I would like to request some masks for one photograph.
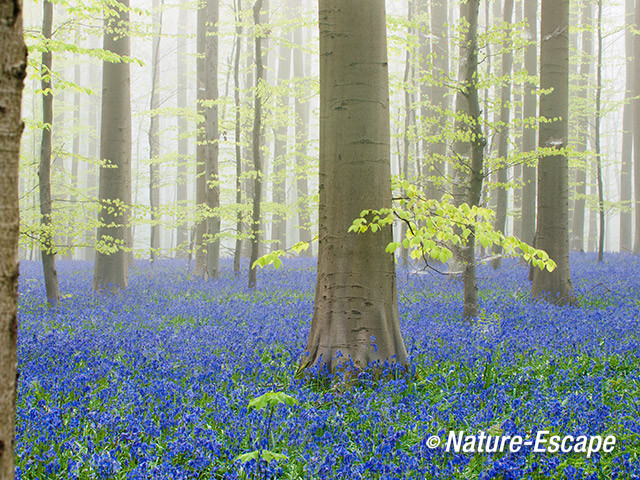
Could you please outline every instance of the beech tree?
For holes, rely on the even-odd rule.
[[[130,75],[129,63],[121,59],[130,55],[129,24],[129,0],[121,0],[113,3],[110,9],[105,9],[104,32],[104,50],[115,53],[121,60],[116,62],[103,61],[103,80],[100,141],[100,156],[101,162],[99,184],[99,196],[100,204],[93,286],[95,290],[101,290],[107,287],[123,289],[128,286],[128,268],[129,262],[127,249],[131,249],[131,237],[128,224],[128,214],[127,209],[130,204],[131,190],[131,120]]]
[[[538,193],[537,210],[537,223],[535,247],[546,251],[558,266],[553,271],[533,269],[533,297],[543,297],[552,302],[561,304],[572,300],[572,288],[569,269],[568,188],[568,159],[564,149],[568,143],[569,33],[569,0],[542,0],[540,67],[540,88],[549,92],[540,98],[540,116],[548,120],[540,124],[539,131]]]
[[[20,151],[20,141],[23,128],[21,110],[22,94],[27,64],[27,50],[23,37],[21,0],[0,0],[0,43],[3,47],[0,52],[0,173],[0,256],[0,386],[0,469],[0,479],[13,480],[15,472],[15,459],[14,455],[17,382],[17,313],[18,291],[18,246],[20,222],[19,207],[19,182],[18,178]]]
[[[391,229],[357,235],[348,232],[351,224],[364,208],[389,208],[391,204],[389,101],[385,0],[319,0],[320,56],[320,123],[318,268],[313,318],[301,369],[311,365],[326,365],[331,372],[351,361],[358,368],[364,368],[373,360],[404,364],[407,356],[399,325],[394,257],[384,250],[392,239]]]

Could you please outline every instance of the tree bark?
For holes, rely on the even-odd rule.
[[[248,281],[249,288],[255,288],[257,283],[257,271],[254,265],[259,256],[260,234],[262,183],[262,160],[261,143],[262,121],[262,97],[261,90],[264,79],[264,69],[262,53],[262,43],[261,18],[262,0],[256,0],[253,9],[253,17],[255,29],[255,85],[256,89],[254,99],[254,118],[252,138],[252,151],[255,175],[253,186],[251,234],[251,251]]]
[[[103,65],[103,87],[101,116],[100,157],[104,163],[100,168],[99,191],[100,207],[97,241],[104,247],[96,250],[93,286],[95,290],[102,290],[108,287],[113,290],[126,288],[128,284],[128,266],[130,262],[126,249],[131,247],[131,233],[128,227],[128,209],[131,198],[131,126],[130,73],[129,64],[125,62],[113,63],[105,61]],[[105,18],[104,49],[119,55],[130,56],[129,26],[129,0],[120,0]]]
[[[635,33],[634,40],[634,62],[635,66],[634,83],[633,118],[633,128],[634,132],[633,137],[634,187],[634,211],[635,217],[634,221],[635,225],[633,253],[640,253],[640,69],[638,64],[640,57],[640,35]],[[640,0],[636,0],[634,23],[634,27],[636,30],[640,29]]]
[[[570,279],[569,263],[568,222],[568,159],[565,153],[561,151],[540,156],[538,167],[538,195],[536,247],[546,251],[557,264],[557,268],[552,272],[535,268],[533,272],[533,282],[532,293],[534,297],[542,297],[553,303],[562,304],[572,301],[573,291]],[[543,0],[541,20],[540,87],[545,90],[551,89],[551,93],[542,96],[540,102],[540,116],[553,121],[541,123],[539,130],[539,147],[549,149],[565,148],[568,143],[568,117],[569,57],[568,30],[569,0]]]
[[[591,70],[591,60],[593,52],[593,33],[589,27],[593,24],[593,17],[592,6],[590,2],[586,2],[582,15],[581,23],[583,28],[582,35],[582,47],[579,77],[577,84],[577,95],[579,99],[586,103],[589,87],[589,78]],[[575,251],[583,251],[584,247],[585,205],[587,181],[588,161],[585,160],[584,165],[576,169],[576,198],[574,203],[570,250]],[[591,135],[590,122],[588,116],[580,115],[575,118],[583,125],[579,125],[579,136],[576,146],[576,151],[584,154],[587,159],[587,143]]]
[[[599,215],[599,230],[598,253],[597,261],[602,263],[604,251],[605,229],[604,190],[602,168],[600,139],[601,111],[602,70],[603,39],[602,36],[602,0],[598,0],[598,7],[597,34],[598,43],[597,64],[596,97],[595,128],[595,157],[597,172],[598,205]]]
[[[407,355],[399,324],[394,258],[384,250],[393,237],[391,229],[359,234],[349,233],[348,229],[363,209],[391,208],[389,103],[385,0],[319,0],[320,51],[320,143],[319,176],[319,250],[317,279],[313,318],[301,369],[311,365],[325,366],[331,371],[347,366],[351,360],[356,368],[365,368],[372,362],[406,363]]]
[[[27,65],[27,50],[23,37],[22,12],[22,2],[18,0],[11,1],[0,0],[0,43],[3,47],[0,53],[0,173],[0,256],[0,386],[0,469],[0,479],[13,480],[15,472],[15,428],[17,383],[18,379],[17,366],[17,316],[19,267],[18,256],[19,228],[19,158],[20,140],[23,129],[21,110],[22,94]]]
[[[633,49],[634,36],[631,30],[634,16],[634,0],[625,0],[625,40],[626,72],[625,79],[626,83],[625,94],[625,100],[623,108],[623,128],[622,151],[620,178],[620,200],[624,208],[628,209],[632,208],[632,165],[633,131],[632,97],[633,87],[634,65],[633,58],[634,54]],[[626,211],[622,210],[620,214],[620,252],[629,252],[632,248],[632,215],[631,210]]]
[[[177,66],[177,82],[178,86],[176,94],[177,107],[179,112],[177,120],[178,134],[178,144],[177,149],[178,157],[176,189],[176,201],[179,209],[186,208],[188,199],[187,190],[187,162],[189,153],[188,124],[186,113],[187,105],[188,78],[187,71],[187,51],[186,38],[188,27],[188,10],[180,7],[178,22],[178,30],[176,54]],[[178,257],[185,257],[185,251],[189,245],[189,227],[179,221],[176,231],[176,245]]]
[[[160,166],[158,157],[160,152],[159,125],[159,119],[155,112],[159,105],[159,96],[158,87],[160,71],[160,64],[159,51],[162,32],[162,12],[164,1],[153,0],[152,15],[154,30],[152,42],[152,57],[151,68],[152,74],[150,104],[150,123],[148,132],[149,152],[149,166],[150,170],[149,185],[150,213],[150,260],[153,264],[160,247],[160,228],[158,214],[160,199],[159,181],[160,171]]]
[[[506,35],[503,45],[501,73],[503,83],[501,89],[500,125],[498,135],[498,160],[501,164],[496,175],[498,180],[496,218],[494,226],[496,231],[505,232],[507,215],[508,197],[508,190],[506,186],[508,179],[508,162],[509,132],[511,89],[511,79],[505,78],[511,75],[513,63],[511,28],[513,18],[514,0],[504,0],[503,19]],[[500,267],[502,262],[502,246],[496,245],[493,249],[493,253],[499,255],[490,263],[495,270]]]
[[[242,248],[243,223],[242,206],[242,160],[241,137],[241,112],[240,89],[240,60],[242,49],[242,41],[243,29],[241,16],[242,12],[242,0],[237,0],[234,2],[235,16],[235,34],[236,48],[234,62],[234,93],[235,115],[235,153],[236,169],[235,186],[236,190],[235,195],[236,206],[238,210],[236,216],[236,239],[234,253],[234,273],[240,272],[240,264]]]
[[[51,180],[52,133],[53,127],[53,98],[51,77],[52,67],[52,50],[46,49],[42,54],[41,86],[43,93],[43,121],[44,127],[42,131],[40,161],[38,174],[39,178],[39,189],[41,220],[41,255],[47,300],[50,305],[57,305],[60,300],[60,296],[57,273],[55,265],[55,251],[53,243]],[[48,0],[43,0],[43,27],[42,32],[45,39],[50,40],[52,35],[53,11],[53,4]]]

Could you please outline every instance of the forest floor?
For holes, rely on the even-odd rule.
[[[277,272],[270,267],[258,272],[259,286],[254,292],[246,288],[246,269],[236,278],[227,262],[220,280],[203,281],[192,276],[182,261],[137,262],[131,269],[130,288],[117,295],[92,294],[92,265],[87,262],[58,262],[63,305],[56,309],[45,307],[41,267],[32,261],[21,263],[18,352],[20,373],[17,412],[17,478],[28,479],[327,478],[468,478],[640,479],[640,256],[608,254],[600,265],[591,253],[571,256],[573,284],[580,302],[564,308],[530,300],[529,269],[510,259],[498,272],[485,265],[478,270],[482,316],[473,328],[461,321],[461,281],[432,273],[417,276],[399,267],[398,274],[402,330],[411,359],[408,373],[377,382],[365,376],[351,388],[294,380],[297,363],[303,352],[313,308],[315,260],[290,260]],[[530,445],[514,453],[446,453],[444,445],[449,431],[532,437],[542,429],[561,435],[615,435],[617,442],[612,453],[536,453]],[[283,392],[295,400],[266,409],[249,408],[249,401],[269,391]],[[258,449],[270,450],[259,454],[271,462],[243,461]],[[439,448],[429,448],[434,434],[444,440]]]

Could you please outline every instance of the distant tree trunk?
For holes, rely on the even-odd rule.
[[[445,174],[445,160],[448,154],[447,149],[447,143],[443,135],[447,128],[448,118],[446,111],[449,106],[447,79],[449,72],[449,46],[450,40],[448,36],[448,9],[447,0],[431,0],[431,12],[430,19],[431,50],[434,81],[429,93],[429,98],[437,120],[430,133],[435,137],[440,137],[434,142],[430,144],[428,152],[431,157],[431,163],[434,169],[430,174],[436,178],[436,181],[427,183],[431,190],[428,194],[431,198],[440,199],[447,186],[443,182]],[[423,96],[423,101],[427,100]]]
[[[51,174],[52,137],[53,123],[53,94],[51,90],[52,54],[48,49],[42,52],[42,68],[43,112],[43,121],[44,127],[42,131],[40,163],[39,168],[39,188],[41,221],[41,253],[47,300],[50,305],[57,305],[60,300],[60,296],[57,273],[55,265],[55,252],[53,242],[53,237],[51,217],[52,211],[51,186],[50,178]],[[42,31],[44,39],[52,39],[53,5],[50,0],[43,0],[43,27]]]
[[[436,175],[436,171],[430,171],[433,164],[432,160],[429,156],[430,144],[428,135],[429,131],[428,119],[430,115],[431,103],[431,82],[419,81],[420,105],[420,113],[422,125],[420,135],[420,155],[416,155],[415,163],[417,177],[425,180],[427,186],[426,191],[427,195],[432,195],[428,192],[435,192],[435,184],[427,177]],[[416,4],[415,8],[419,21],[418,35],[419,75],[422,76],[433,71],[431,57],[431,43],[430,36],[434,34],[431,32],[430,19],[431,17],[428,6],[429,2],[420,0]]]
[[[160,228],[158,214],[160,199],[159,181],[160,171],[160,166],[158,157],[160,152],[160,140],[158,135],[159,127],[159,119],[155,112],[159,106],[159,96],[158,87],[160,72],[160,65],[159,50],[162,31],[162,12],[164,1],[153,0],[153,16],[154,32],[152,42],[152,63],[151,67],[152,73],[150,104],[150,123],[148,132],[150,176],[149,185],[151,225],[150,230],[150,261],[154,262],[160,246]]]
[[[521,188],[517,187],[513,189],[513,227],[512,234],[520,239],[521,236],[521,223],[522,201]],[[514,88],[513,96],[514,108],[514,121],[515,125],[522,125],[522,110],[524,85],[518,86],[512,79],[512,84]],[[514,75],[519,75],[523,68],[522,59],[523,50],[514,49],[514,62],[513,69]],[[522,24],[524,20],[523,11],[523,1],[517,1],[514,6],[514,23]],[[513,166],[513,179],[516,184],[521,183],[522,179],[522,164],[518,162]],[[522,142],[521,131],[514,132],[516,151],[522,152]]]
[[[635,227],[633,253],[640,253],[640,70],[639,66],[640,58],[640,35],[635,34],[634,39],[634,63],[635,67],[634,82],[633,121],[633,131],[634,129],[633,142],[634,174],[634,199]],[[634,22],[636,31],[640,29],[640,0],[636,0]]]
[[[178,134],[178,158],[176,190],[176,200],[178,208],[186,208],[187,200],[187,162],[189,153],[188,124],[186,115],[188,82],[187,68],[187,53],[186,38],[188,27],[188,10],[181,7],[179,11],[178,26],[177,47],[176,51],[177,57],[177,107],[179,112],[177,120]],[[177,256],[185,257],[185,250],[189,244],[189,228],[181,222],[177,225],[176,240]]]
[[[601,112],[602,69],[603,40],[602,35],[602,0],[598,0],[598,7],[597,34],[598,43],[597,62],[596,97],[595,128],[595,150],[597,173],[598,201],[599,219],[599,228],[598,256],[597,261],[602,263],[603,259],[605,234],[604,188],[603,183],[600,138]]]
[[[235,152],[236,170],[235,185],[236,205],[238,209],[236,216],[236,239],[234,253],[234,273],[240,272],[240,264],[242,248],[243,218],[241,209],[242,203],[242,161],[241,138],[241,112],[240,89],[240,60],[242,49],[242,41],[243,29],[241,16],[242,10],[242,4],[241,0],[234,1],[235,15],[235,38],[236,46],[234,62],[234,93],[235,115]]]
[[[579,77],[577,85],[577,96],[584,103],[588,97],[589,80],[593,50],[593,34],[589,26],[593,24],[593,17],[592,6],[590,2],[586,2],[582,15],[581,23],[583,28],[582,35],[582,47]],[[585,160],[584,166],[577,168],[575,173],[576,189],[576,197],[573,210],[573,219],[571,233],[571,251],[582,251],[584,247],[585,204],[588,164]],[[587,143],[591,135],[589,116],[581,115],[576,118],[579,122],[579,138],[576,144],[576,151],[587,155]]]
[[[300,369],[317,364],[324,365],[332,372],[353,361],[356,368],[366,368],[372,361],[406,364],[407,356],[399,325],[394,258],[384,250],[393,237],[390,227],[374,233],[359,234],[349,233],[348,227],[364,208],[391,208],[389,110],[385,0],[319,0],[320,32],[320,85],[319,250],[316,292],[312,324]]]
[[[542,297],[554,303],[561,304],[572,301],[573,290],[570,279],[568,251],[568,160],[564,151],[556,154],[547,153],[540,156],[538,167],[538,197],[536,247],[546,251],[557,264],[557,268],[552,272],[535,268],[533,272],[533,282],[532,293],[534,297]],[[542,0],[541,31],[541,52],[540,87],[551,92],[542,96],[540,102],[540,116],[555,121],[542,123],[539,130],[539,148],[554,149],[567,147],[568,141],[568,117],[569,55],[568,34],[569,0]]]
[[[278,65],[278,87],[281,91],[279,108],[283,111],[283,118],[278,119],[278,125],[275,129],[272,192],[272,200],[276,209],[273,215],[272,224],[272,237],[271,250],[286,249],[287,219],[285,213],[280,213],[278,209],[283,208],[286,203],[287,179],[288,138],[289,112],[289,85],[291,69],[291,49],[290,45],[285,44],[280,46]],[[290,33],[286,39],[290,41]]]
[[[89,98],[88,118],[87,124],[91,126],[92,130],[87,141],[87,153],[88,157],[96,161],[99,159],[99,138],[101,114],[101,98]],[[91,197],[95,199],[99,197],[99,185],[98,174],[99,168],[92,164],[87,164],[85,181],[87,190]],[[87,228],[85,232],[85,237],[87,244],[85,251],[85,259],[89,261],[95,261],[95,230]],[[99,65],[92,64],[87,66],[89,73],[89,84],[97,91],[101,90],[101,69]]]
[[[19,264],[18,259],[19,225],[19,159],[20,139],[23,129],[21,110],[22,93],[27,64],[27,49],[24,43],[22,21],[22,2],[18,0],[10,1],[0,0],[0,10],[3,20],[0,24],[0,36],[3,48],[0,54],[0,134],[0,216],[0,384],[2,388],[0,396],[0,477],[4,480],[13,480],[15,473],[15,434],[16,400],[18,376],[17,369],[17,316]]]
[[[296,185],[298,217],[299,241],[311,243],[311,221],[308,203],[309,197],[307,147],[309,116],[309,101],[296,95],[294,108],[295,114],[295,160],[297,175]],[[300,79],[305,77],[302,29],[297,27],[294,32],[293,73],[294,78]],[[311,256],[311,247],[303,252],[302,256]]]
[[[255,175],[253,191],[253,197],[251,231],[251,253],[249,269],[249,278],[248,282],[249,288],[254,288],[257,283],[257,272],[254,263],[259,258],[261,208],[262,186],[262,159],[261,144],[262,120],[262,97],[260,92],[264,78],[264,69],[262,53],[262,33],[260,32],[261,18],[262,0],[256,0],[253,9],[253,15],[254,25],[257,27],[255,33],[255,65],[256,77],[255,81],[256,91],[254,99],[254,118],[252,140],[252,150]]]
[[[508,181],[508,159],[510,111],[511,91],[511,79],[503,80],[512,74],[513,59],[512,48],[511,26],[513,17],[514,0],[504,0],[503,20],[506,33],[503,45],[501,74],[503,82],[501,89],[500,128],[498,134],[498,157],[501,164],[497,173],[498,182],[496,218],[494,226],[496,231],[505,232],[506,226],[508,199],[508,191],[506,185]],[[500,267],[502,262],[502,247],[498,245],[493,248],[493,253],[499,256],[490,263],[495,270]]]
[[[620,200],[624,208],[628,209],[632,207],[632,159],[633,137],[633,124],[632,101],[634,67],[633,58],[633,48],[634,36],[631,30],[634,16],[634,0],[625,0],[625,36],[626,76],[625,101],[623,109],[623,128],[622,151],[620,179]],[[632,212],[622,210],[620,214],[620,251],[625,252],[632,251]]]
[[[79,183],[79,167],[80,145],[80,134],[79,130],[81,127],[80,115],[81,111],[80,96],[80,92],[76,89],[73,93],[73,128],[74,132],[72,141],[71,176],[71,185],[70,204],[74,218],[77,214],[78,210],[77,201],[77,194]],[[73,68],[73,80],[76,85],[81,85],[81,65],[78,61]],[[74,231],[77,230],[70,225],[67,235],[67,245],[72,246],[75,239]],[[69,258],[72,259],[75,248],[69,248]],[[76,30],[76,43],[79,39],[79,30]]]
[[[125,248],[132,247],[130,230],[128,226],[128,208],[131,197],[131,126],[130,73],[129,64],[125,62],[115,63],[103,61],[103,88],[101,116],[100,157],[105,164],[100,167],[99,194],[101,206],[99,213],[99,224],[97,235],[97,243],[103,247],[96,250],[93,286],[95,290],[102,290],[108,287],[112,289],[125,289],[128,284],[128,266],[130,261]],[[130,56],[129,23],[129,0],[120,0],[105,19],[104,40],[103,48],[118,55]]]

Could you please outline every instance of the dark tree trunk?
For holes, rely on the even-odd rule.
[[[361,234],[348,233],[348,228],[364,208],[391,208],[389,114],[385,0],[319,0],[320,46],[320,94],[319,241],[318,269],[313,319],[301,368],[321,364],[333,372],[352,361],[357,368],[365,368],[374,361],[404,364],[408,358],[399,327],[394,258],[384,250],[393,237],[391,229]]]
[[[0,10],[2,17],[0,24],[0,42],[3,47],[0,53],[0,152],[0,234],[0,383],[2,389],[0,395],[0,446],[0,477],[4,480],[13,480],[15,473],[15,434],[16,400],[18,376],[17,371],[17,316],[19,263],[18,258],[19,226],[20,219],[19,208],[19,158],[20,140],[23,129],[21,110],[22,93],[27,64],[27,49],[24,44],[22,22],[22,2],[18,0],[11,1],[0,0]]]
[[[57,305],[60,300],[60,296],[57,273],[55,265],[55,252],[53,242],[51,183],[50,179],[51,175],[52,140],[53,120],[53,95],[51,90],[52,54],[49,49],[42,52],[42,67],[43,115],[43,121],[44,127],[42,132],[40,162],[38,174],[39,178],[39,188],[41,220],[41,254],[45,284],[47,300],[50,305]],[[43,0],[43,27],[42,31],[44,39],[51,39],[53,16],[53,3],[48,0]]]
[[[129,64],[125,62],[115,63],[103,61],[103,88],[101,117],[100,158],[106,163],[100,167],[99,194],[101,206],[99,213],[99,224],[96,241],[104,248],[97,248],[95,262],[93,286],[95,290],[112,289],[125,289],[128,284],[128,268],[130,260],[126,250],[132,246],[131,232],[128,226],[128,208],[131,198],[131,126],[130,73]],[[104,49],[119,55],[130,56],[129,25],[129,0],[121,0],[119,4],[122,8],[114,6],[112,14],[105,17]]]
[[[570,279],[569,265],[568,224],[568,160],[566,154],[561,151],[557,153],[549,152],[540,156],[538,167],[538,205],[537,214],[536,247],[546,251],[557,264],[557,268],[552,272],[535,268],[533,272],[533,285],[532,292],[534,297],[542,297],[554,303],[562,304],[572,300],[573,290]],[[540,116],[554,121],[542,123],[539,130],[539,147],[552,150],[566,147],[568,143],[568,117],[569,55],[568,34],[569,0],[543,0],[541,20],[541,54],[540,85],[542,89],[552,91],[540,98]]]

